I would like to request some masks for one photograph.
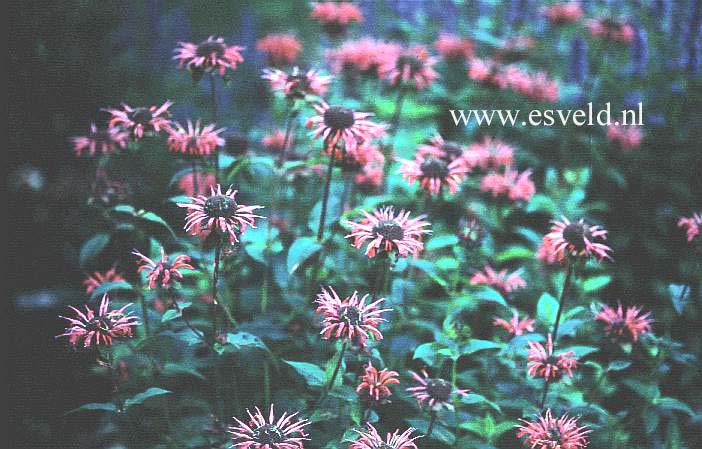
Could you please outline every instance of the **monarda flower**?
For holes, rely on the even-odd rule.
[[[227,69],[235,70],[238,64],[245,60],[240,53],[245,47],[226,45],[224,39],[220,37],[215,39],[212,35],[208,39],[198,44],[187,42],[179,42],[179,47],[174,50],[175,54],[174,59],[178,61],[181,68],[186,67],[193,75],[197,80],[204,73],[216,72],[223,76],[225,75]]]
[[[528,374],[533,377],[543,377],[547,382],[560,380],[565,372],[571,377],[573,376],[572,372],[577,366],[577,358],[573,357],[575,353],[571,351],[555,354],[551,335],[549,334],[547,340],[546,348],[540,342],[532,341],[528,342],[529,347],[527,359],[529,363],[528,370]]]
[[[610,124],[607,128],[607,138],[618,146],[623,151],[627,152],[640,146],[643,139],[643,134],[639,127],[631,125],[632,126],[618,125]]]
[[[361,430],[353,429],[360,436],[349,445],[349,449],[418,449],[414,442],[419,436],[410,437],[412,433],[415,429],[411,427],[401,433],[397,430],[392,434],[388,432],[384,440],[372,424],[367,423],[367,430]]]
[[[702,239],[702,212],[698,213],[694,213],[691,217],[681,217],[677,223],[677,227],[685,229],[688,242],[692,242],[696,236],[700,236],[700,239]]]
[[[603,17],[599,18],[586,20],[586,26],[590,35],[596,38],[606,39],[617,42],[626,43],[631,43],[635,36],[634,28],[628,23],[622,19],[611,18],[607,17]]]
[[[323,329],[319,332],[326,339],[344,339],[355,342],[364,347],[369,337],[380,341],[383,337],[378,327],[385,319],[381,317],[382,313],[392,310],[379,308],[379,304],[383,302],[384,298],[366,304],[369,295],[367,294],[359,298],[358,292],[354,291],[352,295],[342,300],[331,286],[326,290],[323,286],[321,291],[317,296],[316,301],[317,307],[316,312],[323,318]]]
[[[85,287],[87,295],[91,295],[93,291],[102,285],[108,283],[123,281],[125,281],[125,279],[121,273],[118,273],[115,266],[114,266],[105,272],[100,272],[96,271],[91,274],[86,274],[86,278],[83,282],[83,286]]]
[[[324,102],[313,106],[318,114],[307,119],[306,126],[313,130],[312,135],[314,139],[323,138],[325,149],[334,147],[341,142],[345,151],[352,151],[360,144],[381,136],[385,133],[385,127],[367,119],[374,114],[370,113],[356,112],[351,109],[339,106],[330,106]]]
[[[284,149],[285,141],[285,131],[277,129],[270,134],[264,136],[261,141],[262,145],[271,151],[275,152],[279,152]],[[287,145],[292,147],[294,140],[292,136],[288,136],[289,141]]]
[[[467,165],[472,168],[477,167],[484,169],[500,169],[509,167],[513,164],[515,149],[510,145],[497,138],[485,136],[482,140],[470,145],[464,153],[463,158]]]
[[[558,3],[542,8],[541,14],[548,19],[551,24],[556,25],[563,25],[575,22],[582,18],[583,15],[583,11],[579,3],[575,1]]]
[[[402,210],[396,215],[392,206],[376,209],[370,213],[360,210],[365,217],[359,222],[346,222],[351,228],[351,233],[345,237],[354,239],[353,244],[358,250],[367,242],[365,254],[369,257],[374,257],[380,252],[388,255],[395,254],[400,257],[406,257],[411,254],[416,258],[423,248],[422,236],[432,232],[428,229],[424,229],[431,224],[423,220],[424,215],[409,219],[410,212]]]
[[[356,391],[364,402],[384,403],[388,402],[387,398],[393,394],[388,385],[395,384],[399,384],[398,373],[394,371],[390,371],[386,369],[379,371],[369,362],[365,369],[365,373],[360,379],[360,384],[357,386]]]
[[[530,74],[515,68],[511,68],[506,73],[507,80],[511,88],[516,92],[538,102],[547,102],[554,103],[558,101],[560,89],[558,82],[552,79],[544,72],[539,72],[535,74]]]
[[[471,277],[470,282],[471,285],[487,285],[505,294],[511,293],[515,290],[526,287],[526,282],[520,275],[519,271],[508,274],[507,268],[498,272],[494,270],[491,266],[486,264],[482,271],[478,271]]]
[[[331,77],[320,75],[317,70],[302,71],[296,66],[290,74],[278,69],[264,69],[262,78],[267,80],[272,90],[276,92],[280,92],[290,99],[304,99],[307,95],[316,96],[323,96],[327,91],[331,83]]]
[[[77,157],[81,157],[84,152],[89,156],[93,156],[97,153],[106,154],[111,154],[127,147],[129,134],[126,132],[117,128],[98,129],[96,125],[92,123],[88,134],[83,136],[76,136],[71,138],[73,145],[74,152]]]
[[[273,406],[271,404],[267,419],[257,406],[253,415],[247,408],[249,419],[248,424],[235,417],[233,424],[228,427],[227,432],[231,435],[232,447],[239,449],[303,449],[304,441],[308,440],[307,435],[304,429],[310,422],[305,419],[294,419],[299,412],[291,414],[284,413],[279,419],[275,419]]]
[[[650,312],[643,314],[641,312],[641,307],[633,306],[624,309],[620,303],[616,309],[605,305],[601,311],[596,314],[595,319],[603,322],[605,331],[615,338],[627,338],[634,342],[638,341],[639,336],[651,331],[651,326],[653,321],[650,317]]]
[[[275,67],[280,67],[294,63],[302,49],[302,44],[295,35],[279,33],[267,34],[264,38],[257,41],[256,48],[267,55],[269,64]]]
[[[526,316],[522,319],[519,318],[519,314],[517,310],[513,310],[513,317],[508,321],[498,317],[494,317],[493,325],[497,327],[501,327],[506,330],[510,334],[516,336],[522,335],[526,332],[533,332],[535,320]]]
[[[566,414],[558,418],[554,418],[550,409],[547,409],[544,416],[539,416],[537,421],[529,421],[522,419],[523,425],[515,426],[520,430],[517,434],[517,438],[526,437],[523,441],[525,447],[532,449],[584,449],[589,444],[586,435],[592,431],[586,426],[578,426],[577,418],[570,417]]]
[[[425,158],[432,157],[441,159],[449,163],[462,158],[465,151],[465,147],[457,142],[445,141],[441,135],[436,134],[426,143],[422,144],[417,147],[417,155]]]
[[[187,129],[175,121],[168,130],[168,134],[167,145],[172,152],[188,157],[208,156],[216,151],[217,147],[224,147],[225,141],[220,135],[225,129],[223,128],[215,129],[215,124],[210,124],[202,128],[199,120],[193,124],[189,119],[187,122]]]
[[[559,263],[560,261],[558,253],[554,250],[552,242],[547,236],[544,236],[537,250],[536,254],[536,258],[544,264],[547,265],[553,265]]]
[[[126,104],[122,104],[121,109],[108,108],[104,110],[112,115],[108,125],[111,130],[124,131],[129,131],[132,136],[137,139],[141,139],[145,133],[151,132],[158,133],[163,129],[167,131],[170,127],[170,122],[167,117],[171,116],[168,110],[173,103],[167,100],[162,106],[138,107],[134,108]]]
[[[319,21],[324,31],[331,37],[339,37],[345,35],[349,24],[353,22],[361,23],[364,19],[361,11],[355,4],[348,2],[333,2],[313,2],[310,17]]]
[[[386,60],[384,64],[379,67],[379,74],[381,78],[387,79],[392,86],[406,85],[422,90],[430,85],[434,80],[438,78],[438,74],[432,67],[436,61],[435,58],[430,57],[428,51],[422,46],[413,46],[403,51],[393,60]]]
[[[448,163],[442,159],[417,155],[414,160],[402,160],[402,164],[400,170],[401,175],[409,184],[413,184],[418,180],[421,189],[425,190],[432,195],[436,195],[440,193],[443,187],[447,187],[450,193],[457,193],[459,184],[464,180],[465,175],[468,170],[461,158]]]
[[[468,74],[469,78],[474,81],[485,87],[496,89],[505,89],[510,85],[504,74],[504,67],[497,61],[490,59],[471,58],[469,65]]]
[[[508,167],[503,173],[494,172],[485,175],[481,181],[480,190],[483,192],[490,192],[493,197],[503,196],[508,198],[512,201],[520,201],[529,202],[535,193],[535,184],[530,180],[531,170],[527,170],[521,173]]]
[[[169,261],[169,257],[165,252],[164,248],[161,246],[161,255],[160,260],[156,262],[136,250],[131,253],[141,259],[136,263],[141,263],[136,272],[146,271],[147,275],[149,289],[153,289],[158,285],[165,289],[169,288],[171,281],[176,279],[181,280],[183,276],[180,270],[185,269],[194,270],[193,266],[189,264],[191,258],[186,255],[179,255],[174,258],[172,262]]]
[[[369,38],[362,38],[362,39],[344,42],[341,46],[335,49],[327,50],[326,57],[333,72],[338,74],[344,71],[348,72],[353,75],[359,73],[365,75],[376,77],[379,75],[379,68],[391,61],[395,61],[401,51],[401,47],[396,44],[379,41]]]
[[[361,172],[354,174],[354,182],[361,192],[368,194],[376,191],[382,184],[384,176],[383,168],[372,165],[362,167]]]
[[[438,411],[443,408],[453,411],[452,399],[452,395],[466,396],[469,390],[455,389],[451,383],[441,378],[430,378],[423,368],[420,375],[412,371],[409,372],[419,385],[405,389],[413,395],[417,401],[420,408],[426,404],[430,410]]]
[[[249,227],[255,228],[255,218],[264,218],[254,214],[255,210],[264,208],[258,205],[248,206],[238,204],[235,199],[237,191],[230,188],[223,193],[219,184],[210,189],[210,196],[198,195],[190,198],[191,203],[178,203],[179,207],[188,208],[184,229],[192,235],[198,235],[203,231],[211,231],[215,230],[228,237],[231,243],[239,242],[239,235]]]
[[[69,341],[74,347],[82,343],[83,347],[87,348],[101,345],[108,346],[112,344],[113,340],[133,336],[133,328],[139,324],[138,319],[125,310],[132,305],[130,303],[116,310],[109,310],[109,300],[106,294],[102,298],[97,313],[86,305],[84,313],[74,307],[69,306],[76,314],[75,318],[59,317],[68,321],[71,326],[65,329],[65,333],[58,335],[57,337],[68,337]]]
[[[458,62],[467,60],[474,56],[474,44],[470,39],[464,38],[448,33],[441,33],[435,42],[434,45],[438,52],[445,60]]]
[[[207,193],[210,189],[216,185],[216,179],[214,174],[212,173],[197,172],[197,174],[191,172],[185,174],[178,179],[178,187],[185,195],[190,197]],[[195,191],[195,186],[197,186],[198,192]],[[197,183],[193,182],[197,179]]]
[[[569,257],[588,258],[586,257],[594,256],[600,261],[606,258],[612,260],[610,254],[612,250],[610,247],[598,242],[606,239],[607,235],[607,231],[598,225],[590,226],[585,223],[583,219],[576,222],[570,222],[566,217],[562,217],[562,221],[554,220],[551,230],[546,236],[550,241],[551,249],[558,259],[562,261]]]

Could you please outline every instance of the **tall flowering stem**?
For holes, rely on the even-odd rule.
[[[217,122],[218,114],[218,107],[216,87],[215,80],[215,76],[213,72],[210,72],[209,76],[210,82],[210,99],[212,111],[212,118],[213,122]],[[216,183],[219,183],[219,151],[216,146],[213,152],[214,163],[215,177]]]
[[[217,321],[217,310],[218,300],[217,302],[218,287],[220,264],[220,258],[222,246],[221,240],[221,236],[218,236],[218,242],[215,248],[212,287],[212,305],[211,310],[212,338],[213,344],[217,336],[217,330],[218,326]]]
[[[427,435],[427,436],[431,436],[433,429],[437,416],[437,414],[435,410],[431,410],[430,413],[430,418],[428,426]]]
[[[395,104],[395,108],[390,126],[390,131],[393,141],[397,133],[401,117],[402,110],[407,91],[405,87],[401,85],[398,89],[398,93]],[[387,179],[389,174],[391,163],[391,152],[393,151],[394,143],[392,145],[385,148],[387,148],[384,155],[385,159],[383,171],[383,185],[387,187]]]
[[[323,239],[324,233],[324,227],[325,223],[332,176],[334,166],[334,162],[336,157],[337,146],[335,143],[331,148],[330,157],[327,169],[324,191],[323,192],[322,205],[320,213],[319,224],[317,235],[317,241],[319,242]],[[327,148],[327,140],[325,139],[324,147]]]
[[[144,327],[144,331],[146,336],[150,336],[150,326],[148,318],[148,308],[146,302],[145,297],[142,291],[139,291],[138,295],[139,297],[139,302],[142,314],[142,318]]]
[[[329,392],[333,386],[335,382],[339,372],[342,363],[344,358],[345,353],[348,347],[348,340],[343,340],[341,348],[338,353],[338,359],[331,377],[329,381],[325,386],[322,392],[310,411],[310,414],[319,406],[326,397]]]

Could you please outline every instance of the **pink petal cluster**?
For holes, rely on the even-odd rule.
[[[96,271],[91,274],[86,274],[86,278],[83,282],[87,295],[91,295],[94,290],[106,283],[125,281],[125,279],[121,273],[117,273],[115,265],[105,272],[100,272]]]
[[[257,41],[256,48],[267,55],[270,65],[277,67],[293,64],[302,50],[302,44],[295,35],[282,33],[272,33]]]
[[[506,197],[513,201],[522,201],[526,202],[530,201],[536,191],[535,185],[530,178],[532,173],[530,169],[520,173],[512,168],[507,168],[503,173],[495,172],[489,173],[483,177],[480,187],[481,192],[490,192],[493,197]]]
[[[577,366],[578,362],[574,352],[570,351],[554,354],[554,347],[551,335],[549,334],[547,340],[546,348],[540,342],[532,341],[528,342],[529,347],[527,359],[529,363],[528,370],[528,374],[533,377],[542,377],[547,381],[560,380],[565,372],[570,377],[574,376],[572,372]]]
[[[515,151],[514,147],[497,138],[486,136],[481,141],[471,144],[464,153],[463,158],[468,166],[472,168],[478,167],[484,170],[491,169],[496,170],[509,167],[513,164]]]
[[[622,19],[614,19],[607,17],[602,17],[600,18],[590,19],[586,21],[586,26],[589,33],[592,37],[604,39],[628,44],[634,40],[635,32],[634,27]]]
[[[165,289],[168,289],[172,280],[176,279],[181,280],[183,276],[180,270],[185,269],[194,270],[193,266],[189,264],[191,258],[186,255],[179,255],[174,258],[172,262],[169,261],[169,257],[165,252],[164,248],[161,246],[161,256],[159,261],[157,262],[149,258],[135,249],[132,253],[140,259],[137,263],[141,264],[137,270],[138,273],[145,271],[147,275],[149,289],[153,289],[158,285]]]
[[[306,126],[312,130],[312,137],[316,139],[323,138],[325,149],[334,147],[342,142],[344,151],[353,151],[360,144],[368,142],[385,134],[385,126],[373,122],[368,119],[374,115],[370,113],[359,112],[340,106],[329,106],[325,101],[313,106],[318,115],[307,118]]]
[[[308,70],[306,73],[295,66],[290,73],[274,68],[264,69],[262,78],[268,81],[271,88],[274,92],[281,92],[289,98],[304,98],[308,95],[319,96],[323,96],[329,88],[332,78],[329,76],[320,75],[317,70]]]
[[[572,222],[563,216],[561,221],[554,220],[551,230],[544,238],[550,240],[547,244],[552,253],[558,260],[563,261],[568,257],[587,257],[594,256],[600,261],[606,258],[612,260],[610,254],[612,251],[611,247],[599,242],[607,239],[607,231],[598,225],[590,226],[585,223],[583,219],[576,222]]]
[[[638,341],[639,337],[644,334],[650,332],[653,320],[650,317],[650,312],[643,314],[641,312],[641,307],[637,306],[631,306],[624,309],[620,302],[616,309],[605,305],[600,312],[596,314],[595,319],[604,323],[605,331],[614,337],[619,338],[625,337],[634,342]]]
[[[400,257],[406,257],[411,254],[416,258],[424,247],[421,236],[432,233],[429,229],[424,229],[431,224],[423,220],[425,216],[423,215],[410,219],[410,212],[402,210],[396,215],[392,206],[374,209],[371,213],[361,210],[364,217],[360,222],[346,222],[351,228],[351,233],[345,237],[354,240],[353,245],[358,249],[367,243],[365,254],[373,259],[379,251],[386,254],[395,254]]]
[[[426,48],[418,45],[410,47],[401,51],[394,60],[386,59],[383,64],[379,67],[379,76],[384,79],[387,79],[392,86],[398,86],[401,84],[412,86],[418,90],[422,90],[432,84],[439,76],[437,72],[433,69],[436,59],[430,56]]]
[[[494,317],[493,325],[497,327],[501,327],[512,335],[517,336],[523,335],[526,332],[533,332],[535,320],[526,316],[522,319],[519,318],[519,314],[517,310],[513,310],[513,317],[508,321],[498,317]]]
[[[620,149],[624,151],[630,151],[640,146],[643,139],[643,133],[640,128],[640,127],[632,125],[624,126],[626,125],[620,125],[610,124],[607,128],[607,139],[619,146]]]
[[[420,375],[412,371],[410,373],[418,385],[413,387],[405,389],[412,394],[418,402],[418,406],[422,407],[426,404],[431,410],[439,410],[443,408],[451,410],[454,408],[451,403],[453,395],[466,396],[469,390],[459,389],[455,388],[450,382],[440,378],[430,378],[428,374],[423,368]]]
[[[468,170],[462,159],[457,159],[449,163],[441,159],[432,157],[427,157],[417,154],[414,160],[402,160],[401,164],[400,172],[402,176],[409,184],[413,184],[418,181],[421,189],[425,190],[431,195],[436,195],[440,193],[444,187],[448,188],[449,192],[453,194],[457,192],[459,184],[463,181]]]
[[[196,121],[194,125],[189,119],[186,128],[174,121],[168,131],[167,145],[172,152],[180,154],[184,156],[208,156],[216,151],[217,147],[224,147],[225,141],[220,135],[225,129],[223,128],[215,129],[215,124],[210,124],[206,126],[201,126],[200,121]]]
[[[387,402],[386,399],[393,394],[388,385],[400,383],[397,372],[386,369],[379,371],[369,362],[365,369],[364,375],[360,377],[360,382],[356,389],[363,400],[378,403]]]
[[[214,173],[197,172],[196,174],[191,172],[183,175],[178,181],[178,188],[185,193],[186,196],[192,197],[198,195],[205,195],[210,189],[216,185],[216,179]],[[197,185],[197,192],[194,190]]]
[[[110,346],[114,339],[131,337],[133,333],[133,328],[139,324],[138,319],[125,310],[132,305],[128,304],[116,310],[109,310],[109,297],[105,294],[102,298],[97,312],[85,305],[85,313],[72,306],[68,307],[76,313],[74,318],[59,316],[69,322],[70,326],[61,334],[56,337],[67,337],[71,345],[76,346],[82,343],[83,347],[87,348],[101,345]]]
[[[366,423],[367,430],[363,430],[353,429],[360,436],[349,445],[349,449],[418,449],[414,441],[420,436],[411,437],[411,435],[416,429],[410,427],[401,434],[397,428],[392,434],[388,432],[384,440],[375,428],[371,423]]]
[[[364,38],[357,40],[347,41],[337,48],[326,51],[326,57],[333,72],[338,73],[345,71],[352,73],[359,73],[374,76],[378,76],[380,67],[385,66],[396,60],[401,51],[401,47],[396,44],[377,40],[370,38]]]
[[[179,42],[179,47],[174,50],[175,54],[174,59],[178,61],[181,68],[185,67],[192,72],[217,72],[223,77],[228,69],[235,70],[238,64],[244,61],[244,57],[240,53],[245,47],[227,45],[223,38],[211,36],[208,39],[198,44],[187,42]]]
[[[691,217],[681,217],[678,222],[678,227],[685,229],[686,233],[687,241],[692,242],[696,236],[700,236],[700,239],[702,239],[702,212],[698,213],[694,213]]]
[[[144,134],[148,132],[158,133],[162,130],[169,131],[171,123],[168,119],[170,113],[168,110],[173,103],[167,100],[161,107],[156,106],[144,107],[132,107],[124,103],[121,105],[121,109],[113,108],[108,108],[104,110],[111,115],[108,126],[110,132],[117,132],[128,131],[134,138],[139,139],[143,138]]]
[[[299,412],[291,414],[285,413],[276,420],[273,403],[266,418],[257,406],[253,414],[247,409],[249,419],[247,423],[235,417],[233,424],[228,427],[227,432],[231,435],[232,447],[238,449],[303,449],[305,441],[309,440],[304,428],[311,423],[306,419],[295,419]]]
[[[526,282],[521,276],[519,271],[508,274],[508,269],[503,269],[498,272],[487,263],[482,270],[474,273],[470,280],[470,285],[487,285],[505,294],[509,294],[518,289],[526,287]]]
[[[440,55],[445,59],[451,61],[463,61],[473,57],[475,45],[472,40],[466,38],[462,38],[453,34],[447,33],[441,33],[435,42],[434,45]]]
[[[539,416],[537,421],[528,421],[520,418],[523,424],[515,426],[520,430],[517,434],[517,438],[527,437],[523,441],[525,446],[531,449],[584,449],[588,444],[587,434],[592,431],[586,426],[578,426],[577,418],[569,416],[565,414],[558,418],[554,418],[550,409],[547,409],[544,415]]]
[[[553,4],[543,8],[542,7],[541,14],[547,18],[552,25],[562,25],[575,22],[579,20],[583,17],[583,11],[579,2],[575,1],[570,1],[566,2]]]
[[[93,156],[97,153],[104,154],[111,154],[126,148],[128,143],[129,133],[117,128],[100,129],[93,123],[91,123],[89,134],[82,136],[76,136],[71,138],[75,155],[80,158],[85,151],[88,156]]]
[[[333,37],[343,36],[346,32],[348,25],[353,22],[363,22],[364,18],[360,9],[353,3],[343,1],[339,2],[327,1],[329,2],[313,2],[310,16],[319,21],[326,33]]]

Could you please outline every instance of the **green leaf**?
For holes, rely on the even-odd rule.
[[[586,292],[593,292],[601,289],[605,287],[610,283],[612,279],[610,275],[599,275],[601,276],[596,276],[588,279],[583,282],[583,290]]]
[[[607,371],[619,371],[623,370],[627,368],[631,365],[631,362],[626,360],[615,360],[611,362],[610,362],[607,368]]]
[[[497,343],[489,340],[471,339],[468,343],[461,348],[461,354],[466,355],[470,354],[484,350],[501,349],[504,347],[504,343]]]
[[[90,403],[84,404],[77,408],[67,412],[66,415],[74,413],[80,411],[85,411],[96,410],[107,411],[117,413],[118,409],[116,405],[110,402],[108,403]]]
[[[95,257],[103,251],[110,241],[110,235],[105,233],[97,233],[82,245],[79,255],[79,263],[81,267],[85,267],[87,262],[91,261]]]
[[[170,234],[176,239],[176,234],[167,222],[162,218],[153,212],[145,211],[141,211],[136,215],[144,220],[158,224],[162,226],[169,231]]]
[[[170,362],[166,362],[162,371],[163,375],[170,376],[187,375],[195,377],[203,381],[207,378],[196,370],[196,369],[186,365],[177,363]]]
[[[96,288],[91,294],[91,299],[97,298],[116,290],[133,291],[134,287],[126,281],[117,281],[115,282],[111,282],[105,283]]]
[[[284,360],[284,362],[294,368],[297,373],[302,376],[308,386],[315,387],[323,387],[325,382],[325,372],[318,366],[311,363]]]
[[[424,343],[418,346],[415,350],[413,355],[413,359],[418,359],[422,360],[430,366],[435,366],[437,362],[438,352],[443,346],[438,343],[434,342],[430,342],[428,343]]]
[[[559,305],[558,301],[554,297],[547,293],[543,293],[539,299],[537,305],[537,318],[543,323],[547,326],[551,326],[555,319]]]
[[[287,267],[288,273],[292,275],[302,264],[315,254],[320,251],[322,245],[316,241],[316,239],[312,237],[300,237],[289,247],[287,258]]]
[[[235,333],[227,333],[226,338],[226,343],[232,345],[236,349],[257,349],[268,350],[268,349],[264,342],[257,336],[253,334],[246,332],[239,331]]]
[[[669,284],[668,289],[674,309],[678,315],[682,314],[686,304],[688,303],[690,296],[690,290],[687,285],[675,284]]]
[[[507,303],[501,293],[496,290],[489,287],[481,287],[477,292],[476,290],[475,295],[483,301],[495,302],[503,306],[508,307]]]
[[[534,257],[534,251],[526,247],[517,245],[512,245],[503,251],[497,254],[494,258],[499,262],[503,262],[512,260],[517,259],[530,259]]]
[[[429,240],[425,246],[426,251],[432,251],[455,245],[459,243],[458,237],[449,233],[444,235],[438,235],[434,236]]]
[[[692,417],[696,416],[694,410],[687,404],[677,399],[670,397],[661,397],[655,400],[654,399],[654,404],[662,408],[677,411],[683,412],[687,414]]]
[[[148,399],[156,396],[173,393],[171,391],[155,387],[152,387],[124,401],[124,408],[127,409],[132,406],[139,405],[143,403]]]
[[[162,323],[178,318],[182,317],[182,310],[191,306],[192,302],[185,302],[180,304],[178,309],[175,308],[167,310],[162,316],[161,321]]]

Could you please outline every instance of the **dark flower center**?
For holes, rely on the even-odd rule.
[[[423,66],[423,62],[416,57],[412,55],[403,55],[398,58],[396,65],[397,69],[401,71],[406,70],[404,69],[409,68],[411,74],[415,74],[421,70]]]
[[[382,236],[385,240],[402,240],[404,237],[404,231],[401,225],[394,221],[380,221],[373,229],[374,234]]]
[[[108,332],[112,325],[111,321],[106,317],[96,317],[91,320],[85,324],[86,330],[96,332],[100,332],[104,333]]]
[[[442,179],[446,178],[449,172],[447,164],[443,161],[439,159],[430,158],[421,163],[421,169],[424,175],[429,178],[437,178]]]
[[[253,430],[252,439],[261,445],[271,445],[280,443],[285,440],[285,436],[283,432],[276,426],[272,424],[265,424]]]
[[[452,160],[462,155],[463,151],[462,147],[458,144],[454,142],[447,142],[442,146],[442,150],[450,157],[448,158]]]
[[[557,366],[558,361],[558,357],[555,355],[551,355],[546,358],[545,363],[550,365]]]
[[[223,58],[225,51],[225,47],[223,43],[212,41],[204,41],[197,46],[196,52],[197,56],[204,57],[209,57],[214,53],[217,58]]]
[[[137,124],[144,125],[148,125],[153,118],[153,114],[148,108],[144,107],[138,107],[131,112],[129,116],[131,120]]]
[[[336,106],[328,108],[324,115],[324,122],[326,126],[335,130],[340,130],[347,129],[353,126],[355,122],[354,114],[352,110],[343,107]]]
[[[548,438],[553,442],[560,442],[561,438],[561,433],[557,427],[550,427],[547,431]]]
[[[624,319],[619,318],[611,322],[611,328],[614,333],[618,333],[621,334],[626,327],[626,323]]]
[[[571,223],[564,228],[563,232],[563,236],[566,241],[574,246],[577,251],[581,251],[585,249],[585,238],[591,241],[591,234],[589,228],[583,224],[579,223]]]
[[[430,379],[427,381],[426,388],[429,395],[434,399],[439,402],[448,402],[450,395],[452,391],[452,385],[448,381],[441,379],[437,378],[435,379]]]
[[[308,91],[310,86],[310,82],[306,74],[298,74],[296,75],[288,75],[288,81],[292,87],[289,94],[295,95],[293,94],[304,95]]]
[[[362,315],[361,311],[357,307],[349,306],[343,306],[340,310],[340,319],[350,325],[355,326],[362,324]]]
[[[224,218],[231,218],[235,216],[237,207],[236,201],[229,197],[224,195],[216,195],[207,199],[204,205],[204,211],[209,217]]]

